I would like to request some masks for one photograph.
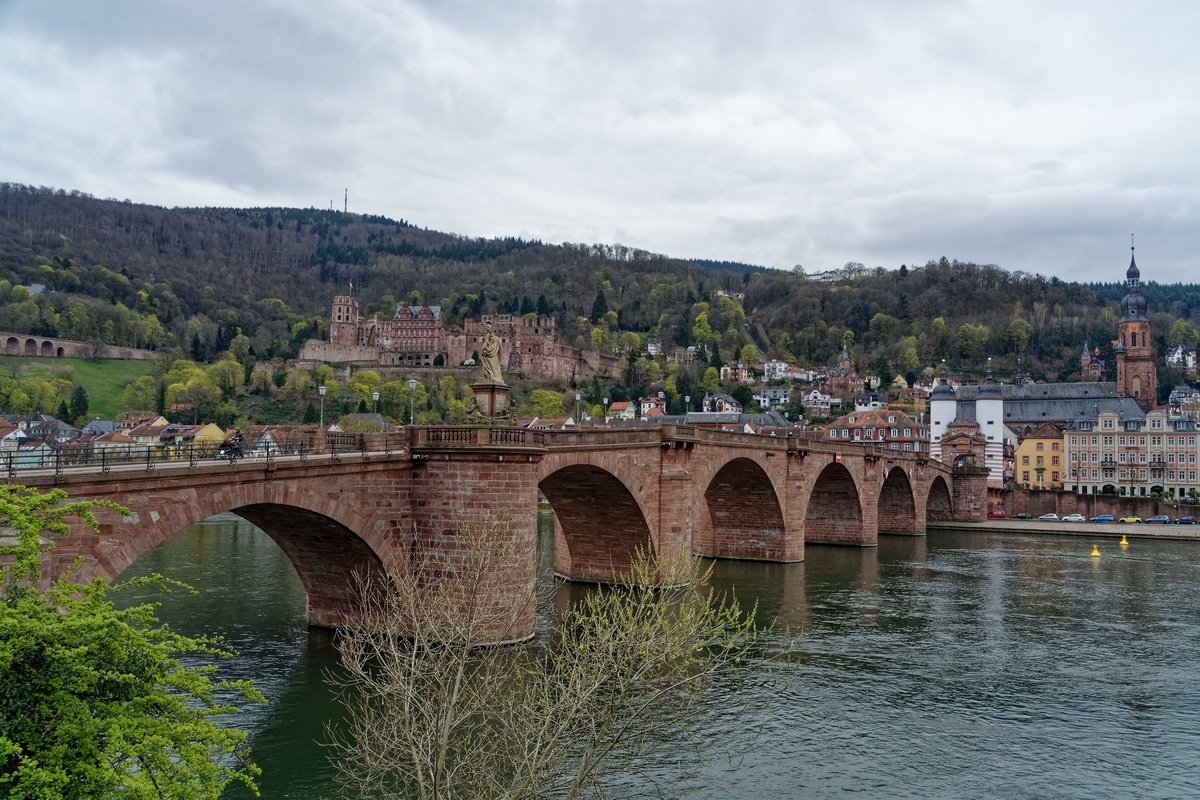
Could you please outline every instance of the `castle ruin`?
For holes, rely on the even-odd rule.
[[[358,300],[350,295],[339,295],[333,299],[329,341],[308,340],[300,353],[300,361],[342,363],[356,367],[375,369],[383,374],[415,368],[458,368],[473,360],[486,333],[486,323],[491,322],[496,335],[501,339],[503,366],[507,373],[547,380],[589,380],[596,374],[619,374],[619,358],[589,350],[582,350],[558,343],[554,318],[500,314],[465,320],[462,328],[444,323],[440,306],[398,305],[391,319],[360,317]]]

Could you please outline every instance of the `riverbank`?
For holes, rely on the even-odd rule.
[[[947,522],[927,522],[927,531],[961,531],[1066,535],[1094,538],[1111,538],[1119,541],[1122,536],[1132,539],[1146,539],[1200,541],[1200,525],[1095,523],[1088,522],[1078,523],[1060,521],[992,519],[979,523]]]

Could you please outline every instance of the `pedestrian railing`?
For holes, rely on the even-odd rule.
[[[406,432],[393,433],[329,433],[323,436],[319,434],[274,440],[270,442],[245,443],[239,452],[231,452],[222,444],[194,444],[163,446],[131,444],[113,447],[82,447],[68,443],[58,448],[36,452],[13,450],[0,451],[0,467],[10,480],[25,472],[52,470],[56,474],[72,471],[94,471],[106,473],[115,468],[140,467],[148,471],[164,465],[192,468],[224,461],[231,464],[247,460],[264,462],[270,469],[280,457],[298,457],[302,461],[314,456],[325,456],[336,460],[346,456],[359,456],[366,461],[373,452],[390,456],[397,452],[403,452],[408,440]]]

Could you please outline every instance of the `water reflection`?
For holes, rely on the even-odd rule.
[[[804,563],[715,562],[714,583],[757,605],[760,616],[802,633],[795,680],[775,691],[770,708],[757,719],[717,721],[709,735],[717,743],[730,727],[764,726],[762,736],[739,764],[713,766],[711,776],[732,782],[732,794],[702,786],[687,796],[840,798],[1095,797],[1175,798],[1200,796],[1200,693],[1194,677],[1200,669],[1200,548],[1187,542],[1138,542],[1123,552],[1110,545],[1101,559],[1089,558],[1091,544],[1074,538],[936,533],[926,537],[884,536],[876,549],[808,546]],[[303,592],[285,557],[267,537],[231,514],[189,528],[137,562],[135,571],[168,573],[201,589],[201,597],[168,597],[161,616],[186,634],[224,634],[242,653],[228,668],[232,675],[255,678],[272,703],[237,717],[250,729],[267,799],[331,797],[333,774],[318,743],[324,725],[338,710],[320,675],[335,662],[329,634],[305,626]]]

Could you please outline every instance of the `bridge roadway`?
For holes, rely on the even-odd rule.
[[[520,602],[536,580],[536,512],[542,494],[555,510],[555,570],[569,580],[606,582],[625,571],[636,547],[725,558],[802,561],[806,543],[874,546],[880,532],[922,535],[927,521],[982,522],[986,512],[986,470],[974,466],[950,467],[923,455],[802,437],[778,438],[674,426],[643,430],[538,431],[497,427],[434,426],[407,428],[403,439],[363,433],[355,452],[333,453],[319,437],[310,453],[225,461],[162,462],[55,470],[18,470],[7,482],[64,489],[72,499],[110,500],[130,509],[125,517],[102,510],[100,534],[76,525],[47,557],[47,577],[62,574],[82,557],[78,577],[116,577],[143,554],[183,528],[219,512],[232,511],[261,527],[288,555],[307,591],[309,622],[329,627],[353,623],[355,571],[399,574],[438,553],[440,578],[455,574],[456,534],[466,525],[499,521],[522,558],[483,584],[463,587],[463,592],[486,593],[497,603]],[[532,632],[532,608],[521,625]]]

